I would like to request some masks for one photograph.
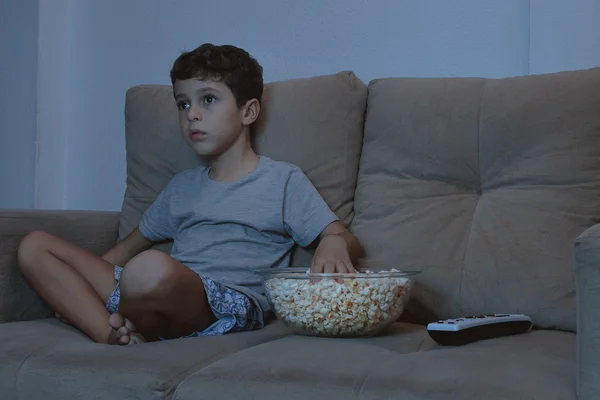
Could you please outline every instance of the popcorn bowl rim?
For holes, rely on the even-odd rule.
[[[357,273],[307,273],[310,267],[288,267],[286,268],[267,268],[256,270],[257,274],[265,281],[276,278],[287,279],[303,279],[326,278],[341,278],[364,279],[373,279],[392,278],[411,277],[423,273],[419,270],[412,270],[404,271],[400,270],[394,271],[389,271],[392,269],[374,268],[357,268]]]

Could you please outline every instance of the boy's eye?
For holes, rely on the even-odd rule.
[[[177,101],[177,107],[179,110],[183,110],[189,108],[189,104],[187,102],[183,101],[179,101],[178,103]]]
[[[216,99],[215,97],[211,95],[208,95],[204,97],[204,101],[206,104],[210,104],[214,103]]]

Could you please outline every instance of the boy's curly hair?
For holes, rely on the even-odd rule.
[[[256,98],[261,103],[263,91],[263,70],[260,64],[249,53],[242,49],[231,45],[216,46],[210,43],[206,43],[191,51],[182,53],[175,61],[170,73],[171,83],[174,84],[176,80],[198,79],[203,80],[213,80],[222,82],[229,87],[236,99],[238,107],[242,106],[249,100]]]

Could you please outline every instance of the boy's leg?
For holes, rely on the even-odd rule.
[[[95,341],[102,343],[119,343],[115,330],[121,323],[126,326],[126,321],[114,314],[109,323],[110,316],[105,304],[115,287],[114,266],[90,252],[44,232],[32,232],[23,239],[18,251],[21,271],[34,290],[57,312]],[[132,320],[142,334],[158,335],[166,338],[183,336],[208,327],[215,319],[208,303],[202,282],[198,275],[166,254],[157,251],[149,250],[133,258],[126,266],[121,276],[121,303],[119,311]],[[120,336],[125,336],[124,345],[128,342],[130,329],[120,328]]]
[[[109,313],[106,308],[105,303],[115,287],[114,266],[98,256],[52,235],[42,232],[32,232],[25,237],[18,248],[19,265],[25,278],[37,293],[57,312],[95,341],[101,343],[117,342],[114,330],[109,324]]]
[[[164,253],[154,250],[148,250],[135,257],[125,266],[120,279],[121,303],[118,311],[132,321],[140,333],[167,338],[174,338],[186,336],[196,331],[202,331],[214,322],[215,318],[209,305],[202,281],[198,275],[187,267]]]

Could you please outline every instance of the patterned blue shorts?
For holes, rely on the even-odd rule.
[[[199,277],[202,279],[207,296],[208,302],[217,321],[203,331],[195,332],[187,337],[200,336],[211,336],[222,335],[229,332],[247,331],[257,329],[264,327],[264,322],[262,316],[262,311],[249,297],[242,293],[227,287],[220,283],[209,278]],[[106,304],[106,308],[111,314],[118,312],[120,300],[120,294],[119,281],[123,268],[119,266],[114,266],[114,276],[117,281],[116,287],[111,294]]]

